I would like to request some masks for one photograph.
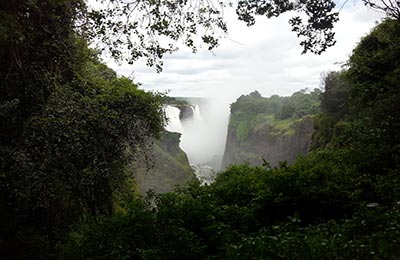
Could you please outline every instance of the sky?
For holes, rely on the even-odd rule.
[[[229,33],[227,38],[221,39],[219,47],[212,52],[204,48],[194,54],[188,49],[183,47],[177,52],[165,56],[163,72],[158,74],[155,69],[147,67],[144,60],[131,65],[126,64],[118,65],[111,60],[106,60],[107,64],[116,70],[118,74],[134,78],[134,82],[140,82],[144,90],[169,91],[169,96],[204,97],[216,97],[223,98],[227,103],[232,102],[241,95],[257,90],[264,96],[270,96],[274,94],[286,96],[305,88],[313,89],[320,87],[322,74],[333,70],[337,70],[343,65],[362,36],[366,35],[381,18],[380,14],[365,7],[360,1],[349,0],[340,12],[340,20],[335,29],[337,44],[321,55],[309,54],[301,55],[302,47],[298,45],[300,41],[291,30],[288,20],[292,15],[286,14],[278,18],[267,19],[259,16],[255,26],[248,27],[242,22],[237,20],[233,12],[226,12],[224,16],[227,21]],[[337,6],[341,7],[340,0]]]
[[[258,17],[255,26],[248,27],[236,18],[234,12],[226,12],[225,17],[228,24],[229,36],[220,41],[220,46],[212,52],[201,48],[195,55],[188,49],[183,48],[179,51],[164,57],[163,73],[157,74],[153,68],[147,68],[144,61],[139,61],[132,65],[123,64],[119,66],[110,60],[106,63],[120,74],[133,78],[135,82],[140,82],[143,89],[162,92],[169,91],[169,96],[186,97],[206,97],[208,101],[199,108],[203,119],[193,123],[194,127],[182,134],[180,146],[187,154],[191,164],[206,164],[216,158],[222,158],[225,148],[230,105],[240,96],[256,90],[266,97],[276,94],[283,96],[288,96],[295,92],[305,88],[312,89],[321,87],[321,80],[324,73],[341,68],[362,36],[366,35],[381,18],[381,15],[367,8],[358,0],[338,0],[339,9],[345,1],[345,6],[340,12],[340,20],[335,29],[337,44],[321,55],[309,54],[301,55],[302,48],[299,44],[300,41],[292,31],[288,21],[290,14],[283,15],[278,18],[269,19]]]

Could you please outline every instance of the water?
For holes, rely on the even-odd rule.
[[[192,167],[194,170],[197,178],[200,182],[200,183],[204,185],[207,184],[207,185],[213,183],[215,179],[217,172],[210,166],[202,164],[198,164],[196,165],[192,165]]]
[[[183,134],[184,131],[182,123],[181,123],[179,115],[180,115],[180,109],[176,107],[168,105],[167,105],[163,108],[168,120],[167,124],[165,127],[166,130],[170,132],[177,132]]]
[[[193,110],[193,121],[198,122],[203,122],[203,118],[200,112],[200,108],[199,105],[194,105],[196,106],[191,106]]]
[[[199,105],[191,105],[191,109],[193,110],[193,118],[187,118],[182,122],[179,117],[180,109],[170,105],[166,105],[164,110],[169,121],[165,129],[169,131],[181,133],[180,146],[183,151],[187,154],[190,165],[192,166],[198,179],[204,184],[209,184],[213,182],[215,174],[215,169],[210,165],[215,159],[217,155],[211,151],[210,146],[214,145],[210,137],[212,128],[203,117]]]

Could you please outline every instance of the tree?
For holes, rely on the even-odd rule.
[[[83,1],[49,1],[24,0],[20,1],[2,1],[0,9],[0,189],[1,224],[0,228],[1,254],[13,259],[54,259],[54,245],[65,236],[71,225],[84,214],[97,215],[108,215],[113,213],[117,201],[116,196],[130,187],[126,179],[131,178],[125,168],[126,163],[144,154],[149,138],[157,137],[162,128],[163,120],[160,96],[140,90],[129,79],[116,77],[116,73],[107,68],[88,47],[82,33],[83,27],[79,24],[86,15],[86,7]]]
[[[88,12],[89,26],[93,30],[88,34],[89,38],[97,42],[102,50],[106,51],[115,58],[120,59],[124,57],[131,63],[142,57],[147,58],[147,64],[151,66],[155,65],[157,70],[161,70],[162,62],[161,60],[164,54],[177,50],[179,41],[196,52],[198,44],[202,42],[206,44],[210,50],[218,46],[218,40],[228,31],[223,16],[224,8],[235,5],[230,1],[202,0],[198,1],[190,0],[179,1],[165,0],[140,1],[135,0],[129,1],[101,1],[103,5]],[[294,1],[286,0],[263,1],[253,0],[242,0],[237,2],[236,11],[239,19],[245,22],[249,26],[254,25],[256,15],[275,17],[292,10],[304,15],[308,18],[305,24],[301,16],[296,16],[290,19],[291,28],[302,39],[303,53],[310,51],[319,54],[335,44],[333,28],[334,23],[338,21],[338,13],[334,11],[335,3],[331,0]]]
[[[44,109],[49,94],[53,91],[56,82],[69,82],[75,79],[76,72],[82,63],[83,55],[79,47],[78,40],[74,31],[74,25],[77,18],[84,13],[84,5],[82,1],[28,1],[2,1],[0,12],[0,118],[0,145],[12,145],[13,142],[17,142],[22,132],[24,122],[28,118]]]
[[[344,77],[345,72],[330,72],[323,78],[324,91],[321,95],[321,107],[325,113],[339,117],[342,117],[348,113],[348,100],[350,96],[350,92],[351,86],[350,88],[348,81]]]
[[[352,107],[358,111],[357,116],[366,128],[360,136],[367,137],[363,144],[365,146],[375,146],[380,148],[382,156],[381,160],[386,162],[389,165],[399,165],[400,153],[399,147],[400,141],[400,136],[398,131],[400,114],[396,105],[400,102],[399,84],[400,80],[400,20],[394,19],[387,19],[376,27],[370,34],[363,38],[359,44],[354,50],[348,63],[349,67],[347,74],[348,80],[352,83],[351,96]]]
[[[382,12],[388,16],[388,17],[396,19],[400,19],[400,2],[395,0],[363,0],[363,1],[365,5]]]
[[[219,41],[228,31],[223,15],[226,7],[234,7],[239,20],[243,21],[249,26],[255,25],[255,16],[277,17],[285,13],[295,11],[296,15],[288,20],[293,30],[301,40],[300,44],[303,48],[303,53],[309,52],[319,54],[335,44],[334,24],[339,21],[339,10],[335,8],[335,1],[331,0],[242,0],[236,1],[226,0],[222,1],[214,0],[150,0],[146,1],[134,0],[125,1],[115,0],[100,0],[101,6],[90,10],[88,14],[86,28],[93,28],[87,37],[97,43],[100,49],[107,52],[116,59],[126,59],[130,64],[140,58],[147,58],[147,65],[154,66],[159,72],[162,68],[162,59],[163,55],[177,50],[179,46],[178,42],[191,48],[193,52],[197,52],[197,46],[204,42],[210,50],[218,46]],[[400,14],[399,2],[391,0],[362,0],[364,4],[378,11],[382,11],[388,16],[399,20]]]

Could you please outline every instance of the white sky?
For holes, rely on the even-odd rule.
[[[242,94],[246,94],[257,89],[264,97],[275,94],[287,96],[301,89],[308,88],[312,89],[320,86],[321,74],[328,71],[340,69],[340,64],[344,63],[361,37],[368,33],[375,23],[380,20],[381,15],[367,8],[358,1],[350,0],[340,12],[340,22],[335,26],[337,44],[321,55],[308,54],[301,55],[302,47],[298,45],[300,41],[292,31],[288,21],[290,14],[270,19],[259,17],[255,26],[248,27],[242,22],[237,20],[234,14],[226,13],[225,17],[228,22],[229,38],[221,39],[220,46],[212,53],[204,48],[193,54],[188,48],[182,48],[177,52],[164,57],[164,71],[158,75],[153,68],[147,68],[144,61],[139,61],[132,65],[124,64],[119,66],[111,61],[106,62],[121,75],[133,77],[135,81],[143,84],[142,88],[149,90],[165,91],[169,90],[169,96],[182,96],[219,97],[230,103]],[[338,7],[342,6],[339,2]]]

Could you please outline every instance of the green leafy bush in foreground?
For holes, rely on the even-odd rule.
[[[322,259],[395,259],[400,256],[400,207],[394,200],[382,202],[370,201],[371,197],[348,171],[337,177],[339,169],[329,166],[322,155],[313,155],[298,162],[293,166],[283,165],[279,168],[269,170],[259,167],[238,166],[232,167],[218,177],[215,183],[209,186],[200,186],[194,183],[187,189],[156,196],[152,195],[145,200],[135,200],[129,206],[128,213],[107,217],[85,219],[71,235],[64,249],[68,259]],[[308,171],[303,171],[310,164],[316,164]]]

